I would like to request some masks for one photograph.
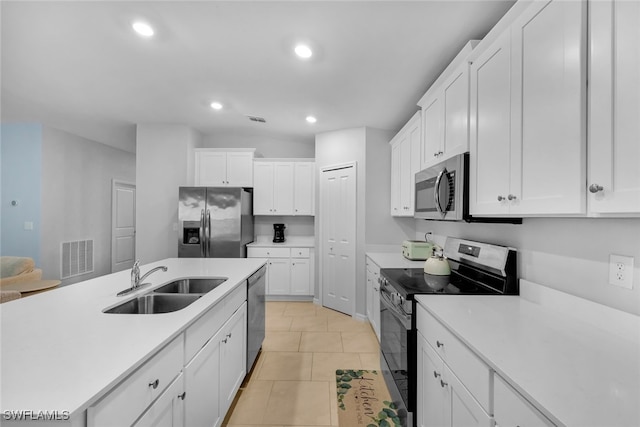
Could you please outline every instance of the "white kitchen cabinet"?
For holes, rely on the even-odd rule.
[[[189,424],[185,422],[184,413],[184,404],[187,396],[185,390],[182,372],[173,382],[147,410],[134,425],[134,427],[181,427],[195,424]],[[199,425],[206,425],[204,424],[196,424]]]
[[[186,390],[189,398],[185,402],[185,426],[219,426],[222,422],[222,412],[220,406],[219,381],[221,339],[223,331],[219,330],[186,366],[184,370]]]
[[[267,267],[267,277],[266,294],[272,296],[311,296],[314,292],[314,285],[313,249],[305,247],[286,247],[260,246],[252,245],[247,248],[247,257],[252,258],[268,258]]]
[[[311,162],[277,161],[267,160],[254,161],[254,215],[314,215],[315,173],[315,163]]]
[[[253,187],[253,167],[254,149],[250,149],[234,151],[226,149],[215,149],[195,149],[195,186],[203,186],[222,187],[226,186],[235,187]]]
[[[586,101],[586,2],[555,1],[534,2],[517,17],[506,32],[489,46],[479,47],[480,55],[473,59],[471,70],[471,123],[470,214],[475,215],[579,215],[585,213],[586,143],[585,105]]]
[[[521,427],[551,427],[556,425],[549,420],[520,394],[509,385],[498,375],[494,373],[494,419],[496,427],[520,426]]]
[[[418,103],[422,110],[422,135],[420,155],[420,169],[426,168],[454,156],[469,151],[469,64],[466,58],[478,43],[476,40],[468,42]]]
[[[419,331],[418,336],[417,380],[416,420],[419,427],[449,426],[488,427],[493,427],[493,419],[482,407],[445,362],[437,353]]]
[[[391,178],[391,209],[390,211],[392,216],[408,216],[412,217],[414,213],[414,196],[415,175],[420,169],[421,119],[420,121],[421,114],[419,110],[413,116],[390,142],[392,151]]]
[[[220,387],[219,391],[220,397],[220,409],[222,414],[225,414],[229,408],[246,375],[246,365],[247,305],[245,301],[237,310],[221,330],[222,334],[220,337],[220,371],[219,369]]]
[[[380,267],[367,256],[366,261],[367,299],[367,317],[379,341],[380,341],[380,290],[378,281],[380,276]]]
[[[422,306],[418,305],[416,311],[416,324],[418,332],[418,353],[417,357],[418,373],[416,418],[419,426],[430,426],[434,425],[492,427],[492,416],[491,396],[492,370],[436,319],[425,310]]]
[[[640,53],[640,3],[636,1],[604,0],[589,2],[590,46],[589,112],[588,171],[588,208],[590,214],[598,215],[629,214],[636,215],[640,214],[640,132]]]

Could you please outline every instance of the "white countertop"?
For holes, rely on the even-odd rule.
[[[558,425],[581,427],[586,426],[640,426],[640,322],[637,317],[626,319],[625,323],[632,333],[614,334],[609,326],[600,328],[592,321],[579,319],[569,306],[562,310],[537,304],[518,296],[456,296],[450,297],[421,295],[416,300],[462,340],[502,377]]]
[[[142,274],[157,266],[164,265],[168,267],[168,272],[156,272],[146,279],[151,285],[129,295],[116,298],[116,293],[130,286],[130,271],[127,270],[2,304],[0,308],[1,328],[1,410],[30,410],[69,411],[73,418],[143,363],[147,358],[167,344],[187,326],[239,285],[251,274],[265,264],[266,259],[163,259],[141,267]],[[182,310],[171,313],[147,315],[105,314],[103,310],[173,280],[186,277],[210,277],[215,276],[229,277],[227,281]]]
[[[413,261],[408,259],[403,256],[401,252],[366,252],[366,256],[370,258],[373,262],[381,268],[423,268],[425,260]]]
[[[285,236],[285,242],[277,243],[273,243],[273,236],[257,236],[254,242],[247,245],[249,247],[315,247],[315,236]]]

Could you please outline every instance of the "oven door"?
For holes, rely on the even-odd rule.
[[[410,343],[413,338],[411,327],[411,315],[406,313],[392,301],[389,293],[381,289],[380,298],[380,323],[381,333],[380,337],[381,359],[381,369],[392,398],[397,408],[397,412],[401,419],[403,425],[412,426],[411,383],[415,380],[412,376],[410,368],[411,352],[415,350]]]

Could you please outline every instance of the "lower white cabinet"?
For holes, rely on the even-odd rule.
[[[247,258],[268,258],[267,267],[267,279],[266,294],[277,296],[310,296],[314,294],[313,277],[314,272],[313,263],[313,249],[306,247],[295,247],[251,246],[247,248]]]
[[[509,385],[498,375],[494,373],[494,418],[496,427],[506,427],[511,426],[530,427],[555,426],[545,416]]]
[[[187,423],[184,417],[184,405],[186,396],[183,374],[181,373],[173,382],[147,410],[142,416],[134,425],[134,427],[181,427],[191,425]],[[197,424],[201,426],[206,424]]]
[[[449,426],[492,427],[492,418],[482,407],[444,361],[429,344],[422,334],[418,332],[417,385],[417,402],[416,417],[417,425],[421,427]]]
[[[367,282],[366,287],[366,311],[367,317],[379,341],[380,341],[380,289],[378,280],[380,276],[380,267],[367,256],[366,263],[366,278]]]
[[[220,355],[220,368],[219,372],[220,384],[220,406],[222,414],[226,414],[246,374],[246,331],[247,327],[246,320],[246,301],[235,313],[224,326],[219,337],[221,342]]]
[[[220,330],[197,354],[186,366],[184,371],[186,387],[188,398],[185,403],[185,426],[219,426],[222,421],[220,406],[219,387],[220,351],[221,343],[219,337],[224,332]]]

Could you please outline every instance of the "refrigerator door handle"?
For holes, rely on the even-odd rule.
[[[211,235],[211,219],[210,210],[207,209],[207,227],[206,232],[207,230],[206,245],[206,256],[207,258],[211,256],[211,246],[210,248],[211,242],[210,243]]]
[[[204,209],[201,210],[200,227],[199,231],[200,243],[200,247],[201,257],[205,257],[205,244],[204,240],[205,232],[205,213]]]

